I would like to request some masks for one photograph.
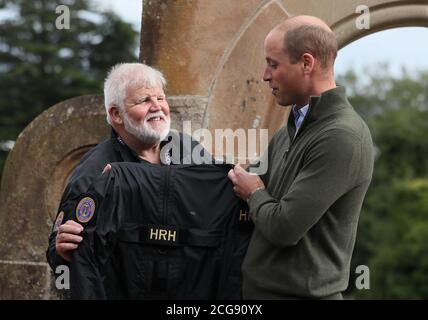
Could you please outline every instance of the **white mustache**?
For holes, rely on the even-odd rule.
[[[158,117],[164,120],[165,120],[166,117],[165,114],[161,111],[153,113],[152,113],[148,115],[147,114],[144,120],[145,121],[149,121],[150,119]]]

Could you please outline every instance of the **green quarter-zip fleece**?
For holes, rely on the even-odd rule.
[[[286,126],[280,129],[274,136],[265,155],[268,161],[268,170],[263,179],[267,188],[258,190],[252,194],[248,201],[250,212],[255,228],[243,265],[244,286],[243,290],[244,298],[249,299],[322,298],[339,298],[348,285],[351,259],[356,237],[358,221],[364,198],[372,177],[374,157],[372,139],[367,125],[354,110],[346,97],[345,88],[337,86],[318,97],[311,97],[308,112],[296,136],[293,116],[291,112]]]

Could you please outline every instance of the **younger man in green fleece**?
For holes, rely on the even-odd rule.
[[[287,125],[278,131],[272,139],[267,152],[268,172],[262,177],[248,173],[238,166],[229,172],[229,177],[235,185],[234,190],[239,197],[248,201],[251,218],[256,226],[242,267],[244,280],[243,294],[245,299],[340,299],[348,284],[351,258],[355,242],[358,220],[362,204],[372,176],[374,158],[371,136],[368,128],[352,107],[346,97],[344,88],[336,86],[333,73],[334,63],[337,53],[337,42],[334,34],[328,26],[318,18],[307,16],[297,16],[286,20],[274,28],[266,37],[264,47],[267,65],[263,77],[269,84],[278,103],[283,106],[292,105]]]

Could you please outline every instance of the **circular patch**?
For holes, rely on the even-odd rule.
[[[76,211],[76,217],[78,221],[82,223],[86,223],[91,220],[95,212],[95,201],[90,197],[86,197],[81,199],[77,206]]]
[[[57,231],[59,227],[62,223],[64,216],[64,211],[61,211],[58,215],[54,225],[54,230],[52,231],[56,232]]]

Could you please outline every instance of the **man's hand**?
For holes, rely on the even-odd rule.
[[[83,230],[82,226],[74,221],[69,220],[60,226],[59,226],[56,238],[56,253],[60,256],[65,260],[69,262],[71,261],[71,254],[73,250],[77,249],[79,244],[83,239],[80,235]]]
[[[263,181],[257,175],[249,173],[242,168],[238,164],[234,168],[229,171],[228,175],[229,179],[233,182],[234,186],[234,190],[237,196],[246,201],[250,196],[256,189],[265,187]]]

